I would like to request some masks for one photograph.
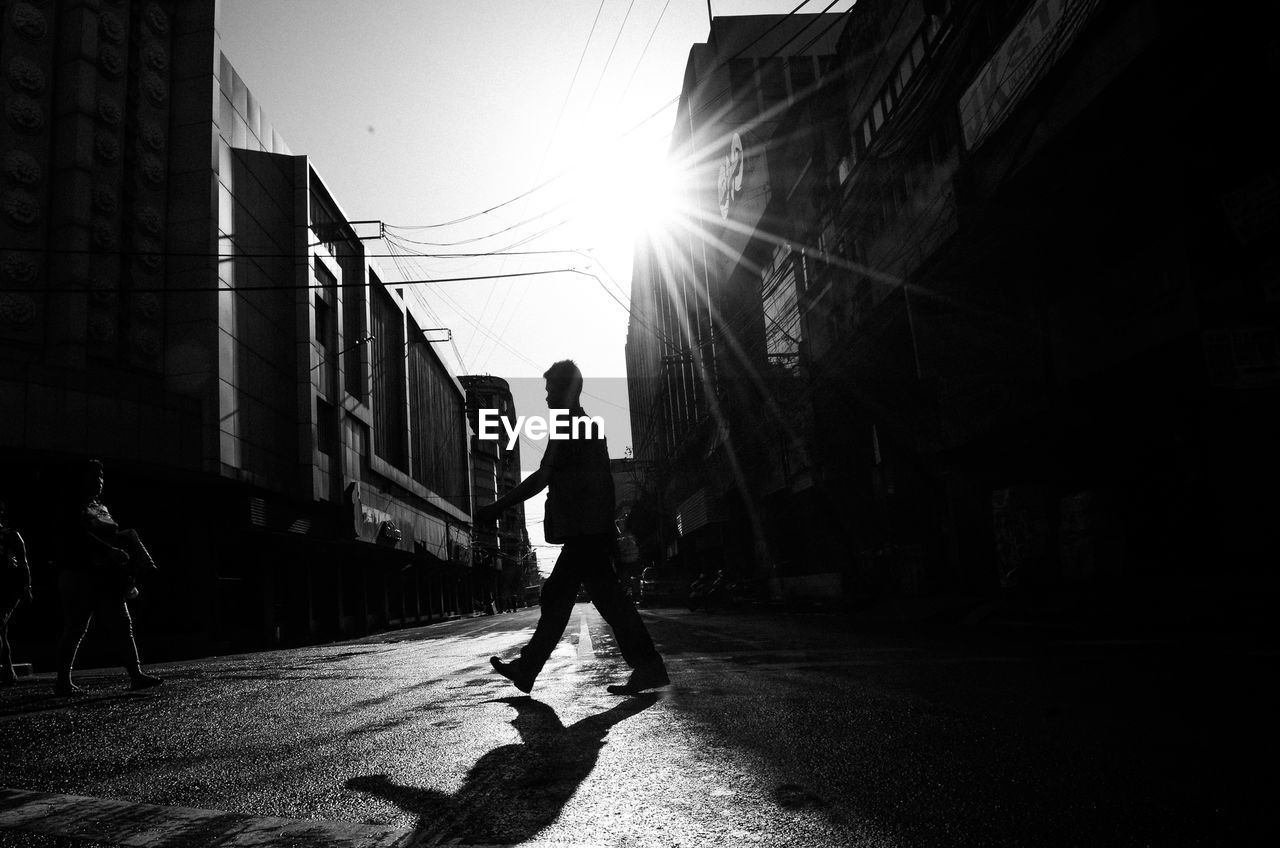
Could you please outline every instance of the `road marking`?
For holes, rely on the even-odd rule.
[[[591,661],[595,659],[594,653],[594,649],[590,635],[586,615],[580,615],[580,623],[578,645],[578,658],[581,660]]]

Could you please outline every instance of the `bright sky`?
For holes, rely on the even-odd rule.
[[[222,48],[293,153],[307,155],[348,218],[383,220],[401,240],[395,249],[374,241],[372,251],[430,253],[436,256],[378,260],[390,281],[579,268],[600,278],[570,273],[416,287],[456,344],[436,347],[462,373],[489,373],[513,380],[519,413],[546,413],[539,376],[554,360],[573,357],[584,371],[587,411],[606,417],[611,455],[620,456],[631,441],[626,409],[624,347],[628,315],[618,301],[629,295],[632,235],[664,158],[689,48],[709,35],[706,0],[423,0],[219,0]],[[790,13],[800,0],[712,0],[715,16]],[[579,252],[440,258],[441,253],[488,253],[503,250]],[[414,230],[487,210],[528,193],[517,201],[459,224]],[[536,465],[542,447],[525,445],[524,465]],[[530,522],[541,519],[541,498],[528,503]],[[827,2],[810,2],[801,12],[822,12]],[[840,1],[831,11],[844,11],[853,3]]]

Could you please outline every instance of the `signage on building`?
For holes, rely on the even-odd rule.
[[[979,72],[959,101],[959,113],[966,147],[972,151],[1003,122],[1013,108],[1066,50],[1099,0],[1037,0]]]
[[[731,139],[729,153],[720,164],[717,183],[719,206],[722,218],[727,218],[733,203],[742,189],[744,168],[743,146],[739,133],[734,132]]]

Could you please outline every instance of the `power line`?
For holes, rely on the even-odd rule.
[[[311,254],[304,252],[249,252],[238,250],[233,252],[207,251],[155,250],[130,248],[102,249],[45,247],[27,247],[0,245],[0,252],[27,253],[46,255],[75,255],[177,258],[203,258],[224,260],[239,259],[285,259],[310,260]],[[582,253],[581,249],[563,248],[561,249],[521,250],[498,249],[489,251],[432,253],[409,249],[413,256],[429,259],[452,259],[563,254],[568,253]],[[391,252],[372,252],[360,251],[358,256],[364,258],[394,258],[405,255]],[[399,236],[388,235],[381,238],[389,243],[393,239],[399,242],[422,244]]]
[[[675,345],[668,337],[655,327],[633,312],[628,301],[623,299],[610,288],[602,277],[591,271],[576,268],[570,270],[583,275],[593,277],[601,287],[630,317],[654,334],[658,339],[674,349]],[[621,288],[604,267],[589,252],[571,249],[566,250],[548,251],[552,253],[574,253],[588,258],[607,276],[621,294]],[[388,244],[397,246],[404,250],[403,245],[397,245],[390,235],[387,240]],[[485,333],[492,341],[500,337]]]
[[[369,282],[338,283],[284,284],[257,285],[240,287],[219,286],[215,287],[133,287],[121,290],[123,294],[156,293],[154,294],[224,292],[244,295],[258,292],[300,290],[316,290],[334,288],[358,288],[373,287]],[[536,276],[570,273],[592,276],[576,268],[562,268],[545,270],[460,277],[408,280],[396,282],[381,282],[383,288],[398,288],[406,286]],[[115,292],[115,290],[77,286],[73,287],[6,287],[2,292],[31,294],[40,293],[92,293]]]
[[[495,231],[477,236],[450,241],[435,242],[411,239],[406,236],[395,236],[408,242],[425,246],[446,247],[468,244],[477,242],[503,234],[545,217],[558,210],[570,205],[575,202],[572,198],[555,204],[534,215]],[[397,227],[388,225],[388,229],[403,230],[412,228]]]
[[[585,111],[589,113],[591,109],[615,52],[636,0],[630,0],[628,7],[618,31],[599,76],[595,87],[590,97]]]
[[[438,289],[440,296],[454,307],[458,314],[478,332],[493,338],[491,331],[484,327],[481,322],[474,317],[463,307],[443,290]],[[518,358],[523,359],[527,364],[537,367],[535,362],[508,345],[500,337],[496,337],[497,342]]]
[[[448,221],[439,223],[396,228],[412,230],[430,229],[454,225],[485,215],[518,201],[545,187],[569,173],[571,169],[565,169],[522,193],[486,209]],[[557,133],[587,52],[606,1],[601,0],[582,52],[579,58],[555,122],[549,136],[548,149]],[[546,150],[542,156],[545,160]]]
[[[548,145],[542,156],[544,161],[557,133],[585,58],[605,4],[606,0],[602,0],[599,6],[585,44],[576,66],[565,96],[552,129],[548,137]]]
[[[439,228],[465,222],[493,212],[524,199],[575,171],[577,166],[571,166],[554,174],[526,191],[477,212],[447,221],[420,225],[386,225],[388,229],[411,231]],[[742,56],[745,52],[785,24],[812,0],[803,0],[799,4],[729,58],[720,63],[712,70],[712,74],[727,67],[730,62]],[[649,115],[618,135],[616,139],[620,140],[629,136],[679,102],[683,94],[677,94]],[[836,0],[820,13],[814,15],[815,21],[808,22],[801,30],[784,44],[788,44],[802,33],[840,1]],[[696,114],[700,113],[712,107],[719,98],[730,91],[731,86],[715,94]],[[562,105],[553,132],[557,131],[568,103],[568,94]],[[575,82],[586,52],[584,47],[584,52],[580,58],[574,77]],[[781,50],[776,50],[773,54],[764,58],[763,62],[776,58]],[[839,20],[823,30],[821,35],[825,35]],[[596,19],[598,23],[600,11],[598,8]],[[805,47],[809,46],[818,39],[813,39]],[[597,25],[593,22],[592,33]],[[574,83],[571,81],[570,92]]]
[[[457,364],[460,373],[466,373],[467,370],[462,352],[459,349],[453,333],[451,331],[448,341],[455,357]],[[402,277],[408,278],[412,276],[407,273],[402,258],[392,253],[392,260]],[[443,324],[443,322],[423,299],[419,299],[419,301],[435,319],[436,323]]]
[[[659,26],[670,4],[671,0],[666,0],[662,9],[654,25],[629,78],[627,83],[619,97],[619,101],[624,100],[634,80],[651,44]]]

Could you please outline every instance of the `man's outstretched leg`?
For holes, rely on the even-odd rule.
[[[571,539],[565,543],[551,574],[543,584],[540,599],[540,617],[534,633],[529,642],[522,650],[519,658],[506,662],[495,656],[489,661],[496,671],[506,677],[522,692],[529,693],[537,676],[562,636],[570,618],[580,581],[581,553],[578,539]]]
[[[614,539],[610,536],[592,537],[587,559],[582,566],[582,578],[593,603],[612,630],[624,659],[633,670],[626,684],[608,686],[608,692],[621,695],[637,694],[646,690],[665,686],[670,682],[662,659],[655,647],[644,623],[633,603],[626,596],[613,570],[610,558]]]

